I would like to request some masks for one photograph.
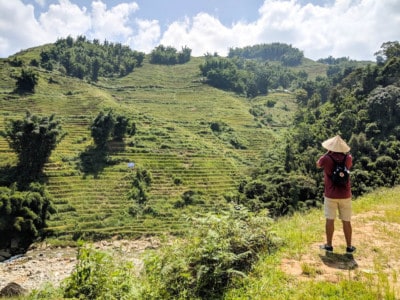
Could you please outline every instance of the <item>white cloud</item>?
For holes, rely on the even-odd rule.
[[[227,53],[227,46],[233,38],[233,33],[232,29],[226,27],[217,19],[205,13],[199,13],[194,17],[192,23],[188,17],[184,21],[172,23],[168,28],[161,39],[160,43],[167,46],[172,46],[177,47],[179,51],[181,47],[186,46],[192,49],[192,55],[196,56],[200,56],[208,52],[217,52],[223,55]]]
[[[81,8],[77,5],[72,3],[68,0],[59,0],[59,4],[50,4],[48,12],[42,13],[39,18],[40,24],[42,28],[51,39],[65,37],[69,35],[73,37],[80,35],[84,35],[86,31],[90,29],[91,25],[90,17],[87,13],[86,7]]]
[[[219,19],[205,12],[198,12],[191,18],[182,16],[183,19],[173,21],[164,32],[161,32],[160,20],[141,18],[139,6],[136,2],[126,2],[107,8],[107,1],[93,0],[89,8],[75,4],[77,0],[58,0],[58,4],[52,4],[36,20],[33,5],[25,4],[20,0],[0,0],[0,57],[7,56],[22,49],[54,41],[60,37],[84,35],[91,39],[96,38],[130,45],[135,50],[149,52],[159,44],[179,48],[186,46],[192,49],[192,55],[200,56],[208,52],[212,53],[217,52],[221,55],[226,55],[230,47],[240,47],[262,43],[281,42],[290,44],[304,51],[306,57],[317,59],[331,55],[335,57],[348,56],[354,59],[374,59],[373,53],[378,50],[383,42],[400,40],[400,0],[333,0],[324,5],[307,4],[303,5],[297,0],[265,0],[258,11],[259,15],[257,19],[249,22],[239,21],[228,26],[221,23]],[[34,0],[40,4],[45,10],[46,0]],[[242,19],[239,11],[238,20]],[[167,11],[165,19],[169,19]]]
[[[132,49],[139,50],[148,53],[158,45],[159,40],[161,32],[160,26],[158,20],[151,20],[153,21],[137,19],[136,22],[138,28],[136,34],[128,38],[127,43]]]
[[[378,50],[384,41],[400,39],[398,28],[400,28],[400,5],[398,0],[336,0],[335,5],[325,6],[309,4],[302,6],[295,0],[266,0],[259,10],[259,17],[256,21],[247,23],[239,22],[229,27],[224,26],[215,18],[205,13],[197,14],[192,21],[186,18],[185,21],[172,23],[162,37],[161,43],[178,47],[185,45],[192,49],[193,55],[201,55],[207,52],[217,52],[222,55],[226,55],[229,47],[240,47],[262,43],[281,42],[287,43],[304,51],[306,57],[317,59],[331,55],[335,57],[348,56],[354,59],[374,59],[373,53]]]
[[[25,5],[18,1],[0,0],[0,56],[5,56],[31,46],[40,44],[46,42],[46,36],[39,24],[34,16],[34,7],[31,5]]]
[[[135,2],[129,3],[122,3],[115,6],[108,10],[106,4],[101,1],[93,1],[92,4],[92,29],[91,29],[93,37],[95,37],[101,40],[107,39],[108,40],[119,40],[121,43],[131,36],[133,32],[133,29],[129,23],[129,19],[130,15],[136,11],[139,7]]]

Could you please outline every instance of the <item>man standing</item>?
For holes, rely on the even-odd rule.
[[[352,197],[350,180],[341,185],[336,184],[332,177],[336,163],[344,162],[345,165],[349,170],[352,166],[352,156],[349,152],[350,148],[342,138],[338,135],[323,142],[322,146],[329,151],[319,158],[317,162],[317,167],[324,169],[324,209],[326,220],[325,228],[326,232],[326,244],[322,245],[321,248],[329,252],[333,252],[332,240],[334,232],[334,224],[337,211],[339,212],[339,217],[342,221],[344,234],[347,246],[346,251],[347,254],[351,254],[355,252],[356,248],[352,246],[352,235],[351,216],[352,212],[351,203],[351,197]]]

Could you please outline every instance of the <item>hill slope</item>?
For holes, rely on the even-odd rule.
[[[6,60],[0,61],[0,104],[2,108],[0,118],[0,129],[4,129],[4,121],[11,118],[22,118],[27,109],[34,114],[45,115],[55,114],[62,122],[63,128],[68,134],[53,153],[45,170],[48,188],[54,199],[58,212],[49,222],[49,228],[55,235],[78,238],[89,234],[100,237],[116,234],[142,235],[163,232],[179,232],[185,229],[185,222],[180,218],[183,214],[195,211],[218,210],[227,204],[223,196],[236,190],[242,175],[250,168],[257,165],[264,154],[276,148],[282,132],[290,123],[296,108],[294,97],[288,93],[272,93],[268,96],[258,97],[251,100],[207,86],[199,75],[199,68],[202,58],[194,58],[185,65],[166,66],[152,65],[145,61],[144,65],[125,77],[99,80],[95,85],[54,72],[35,69],[39,76],[39,82],[34,94],[21,95],[13,93],[16,80],[11,77],[19,75],[21,68],[9,65]],[[92,143],[89,126],[100,110],[108,108],[129,117],[136,123],[137,131],[135,136],[114,144],[108,158],[109,164],[96,166],[91,172],[84,172],[79,167],[82,153],[86,153]],[[137,168],[148,170],[154,178],[149,192],[150,198],[146,205],[147,213],[133,218],[128,212],[133,203],[127,197],[131,184],[131,171],[126,165],[133,161]],[[0,139],[0,167],[15,163],[15,156],[8,147],[6,140]],[[192,191],[198,194],[200,199],[196,205],[189,205],[179,209],[174,208],[175,203],[180,200],[184,191]],[[269,120],[269,125],[265,126],[248,111],[255,106],[262,107]],[[40,53],[38,48],[18,55],[26,64]],[[217,134],[209,128],[213,121],[224,125],[230,130]],[[267,107],[268,99],[276,102],[274,107]]]

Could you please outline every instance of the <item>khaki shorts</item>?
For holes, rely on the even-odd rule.
[[[352,210],[352,203],[351,198],[343,199],[333,199],[325,197],[324,198],[324,207],[325,217],[328,219],[335,220],[336,218],[336,213],[338,210],[339,214],[339,218],[343,221],[349,221],[351,220]]]

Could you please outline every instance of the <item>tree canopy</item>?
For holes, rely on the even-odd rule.
[[[26,191],[19,191],[14,188],[0,187],[0,244],[0,248],[9,247],[12,239],[17,239],[19,242],[19,247],[26,247],[40,235],[42,230],[46,227],[46,221],[55,210],[52,203],[50,196],[44,187],[37,183],[32,183]]]
[[[206,54],[204,63],[200,67],[201,74],[207,79],[207,83],[215,87],[233,91],[239,94],[243,94],[249,97],[254,97],[258,95],[267,95],[269,89],[288,88],[297,81],[304,81],[303,74],[298,74],[286,68],[279,66],[266,64],[260,61],[240,58],[236,57],[232,58],[226,58],[216,55]]]
[[[133,135],[135,130],[135,124],[133,124],[129,118],[122,115],[117,115],[111,110],[106,111],[100,111],[94,120],[91,126],[91,134],[93,138],[94,142],[98,148],[105,148],[108,141],[112,139],[121,142],[126,133]]]
[[[99,76],[107,77],[118,76],[124,76],[130,73],[136,68],[142,65],[145,55],[143,52],[133,51],[128,46],[124,46],[120,43],[111,43],[106,41],[102,44],[96,39],[92,42],[88,40],[83,36],[79,36],[74,40],[70,35],[66,38],[58,39],[54,45],[49,49],[41,52],[40,65],[49,70],[57,69],[63,72],[67,75],[82,79],[86,78],[93,81],[97,81]]]
[[[19,171],[18,180],[20,182],[29,182],[37,180],[41,174],[44,166],[53,151],[66,134],[62,131],[62,127],[60,121],[56,119],[54,114],[48,117],[41,117],[36,115],[32,115],[28,110],[23,120],[9,120],[6,124],[5,131],[0,133],[7,140],[11,149],[15,151],[18,157],[18,165],[17,167]]]
[[[258,169],[254,170],[252,175],[241,183],[238,188],[238,195],[232,201],[242,203],[255,211],[267,207],[271,215],[278,216],[320,205],[323,192],[323,183],[322,172],[316,168],[315,162],[324,151],[319,143],[339,133],[348,143],[355,161],[351,173],[352,190],[355,197],[381,186],[390,187],[400,183],[400,110],[400,67],[397,49],[398,43],[383,43],[381,53],[385,53],[385,58],[377,65],[369,65],[364,68],[349,67],[339,68],[334,72],[328,73],[326,78],[318,78],[314,81],[305,81],[296,94],[300,108],[296,115],[292,129],[283,140],[283,146],[273,155],[265,158]]]
[[[150,63],[154,64],[171,65],[179,64],[183,64],[189,61],[190,61],[191,53],[191,49],[187,47],[183,47],[181,52],[178,52],[176,48],[169,46],[160,45],[153,49],[150,55]]]
[[[254,59],[276,61],[282,62],[281,63],[286,66],[295,66],[300,64],[304,56],[303,52],[298,49],[286,44],[282,43],[272,43],[270,44],[260,44],[252,46],[248,46],[243,48],[230,48],[229,51],[228,57],[232,58],[237,57],[248,59]]]
[[[16,91],[18,92],[25,93],[23,92],[33,93],[38,82],[38,74],[29,69],[22,69],[21,71],[21,75],[16,78],[17,79],[16,86]]]

